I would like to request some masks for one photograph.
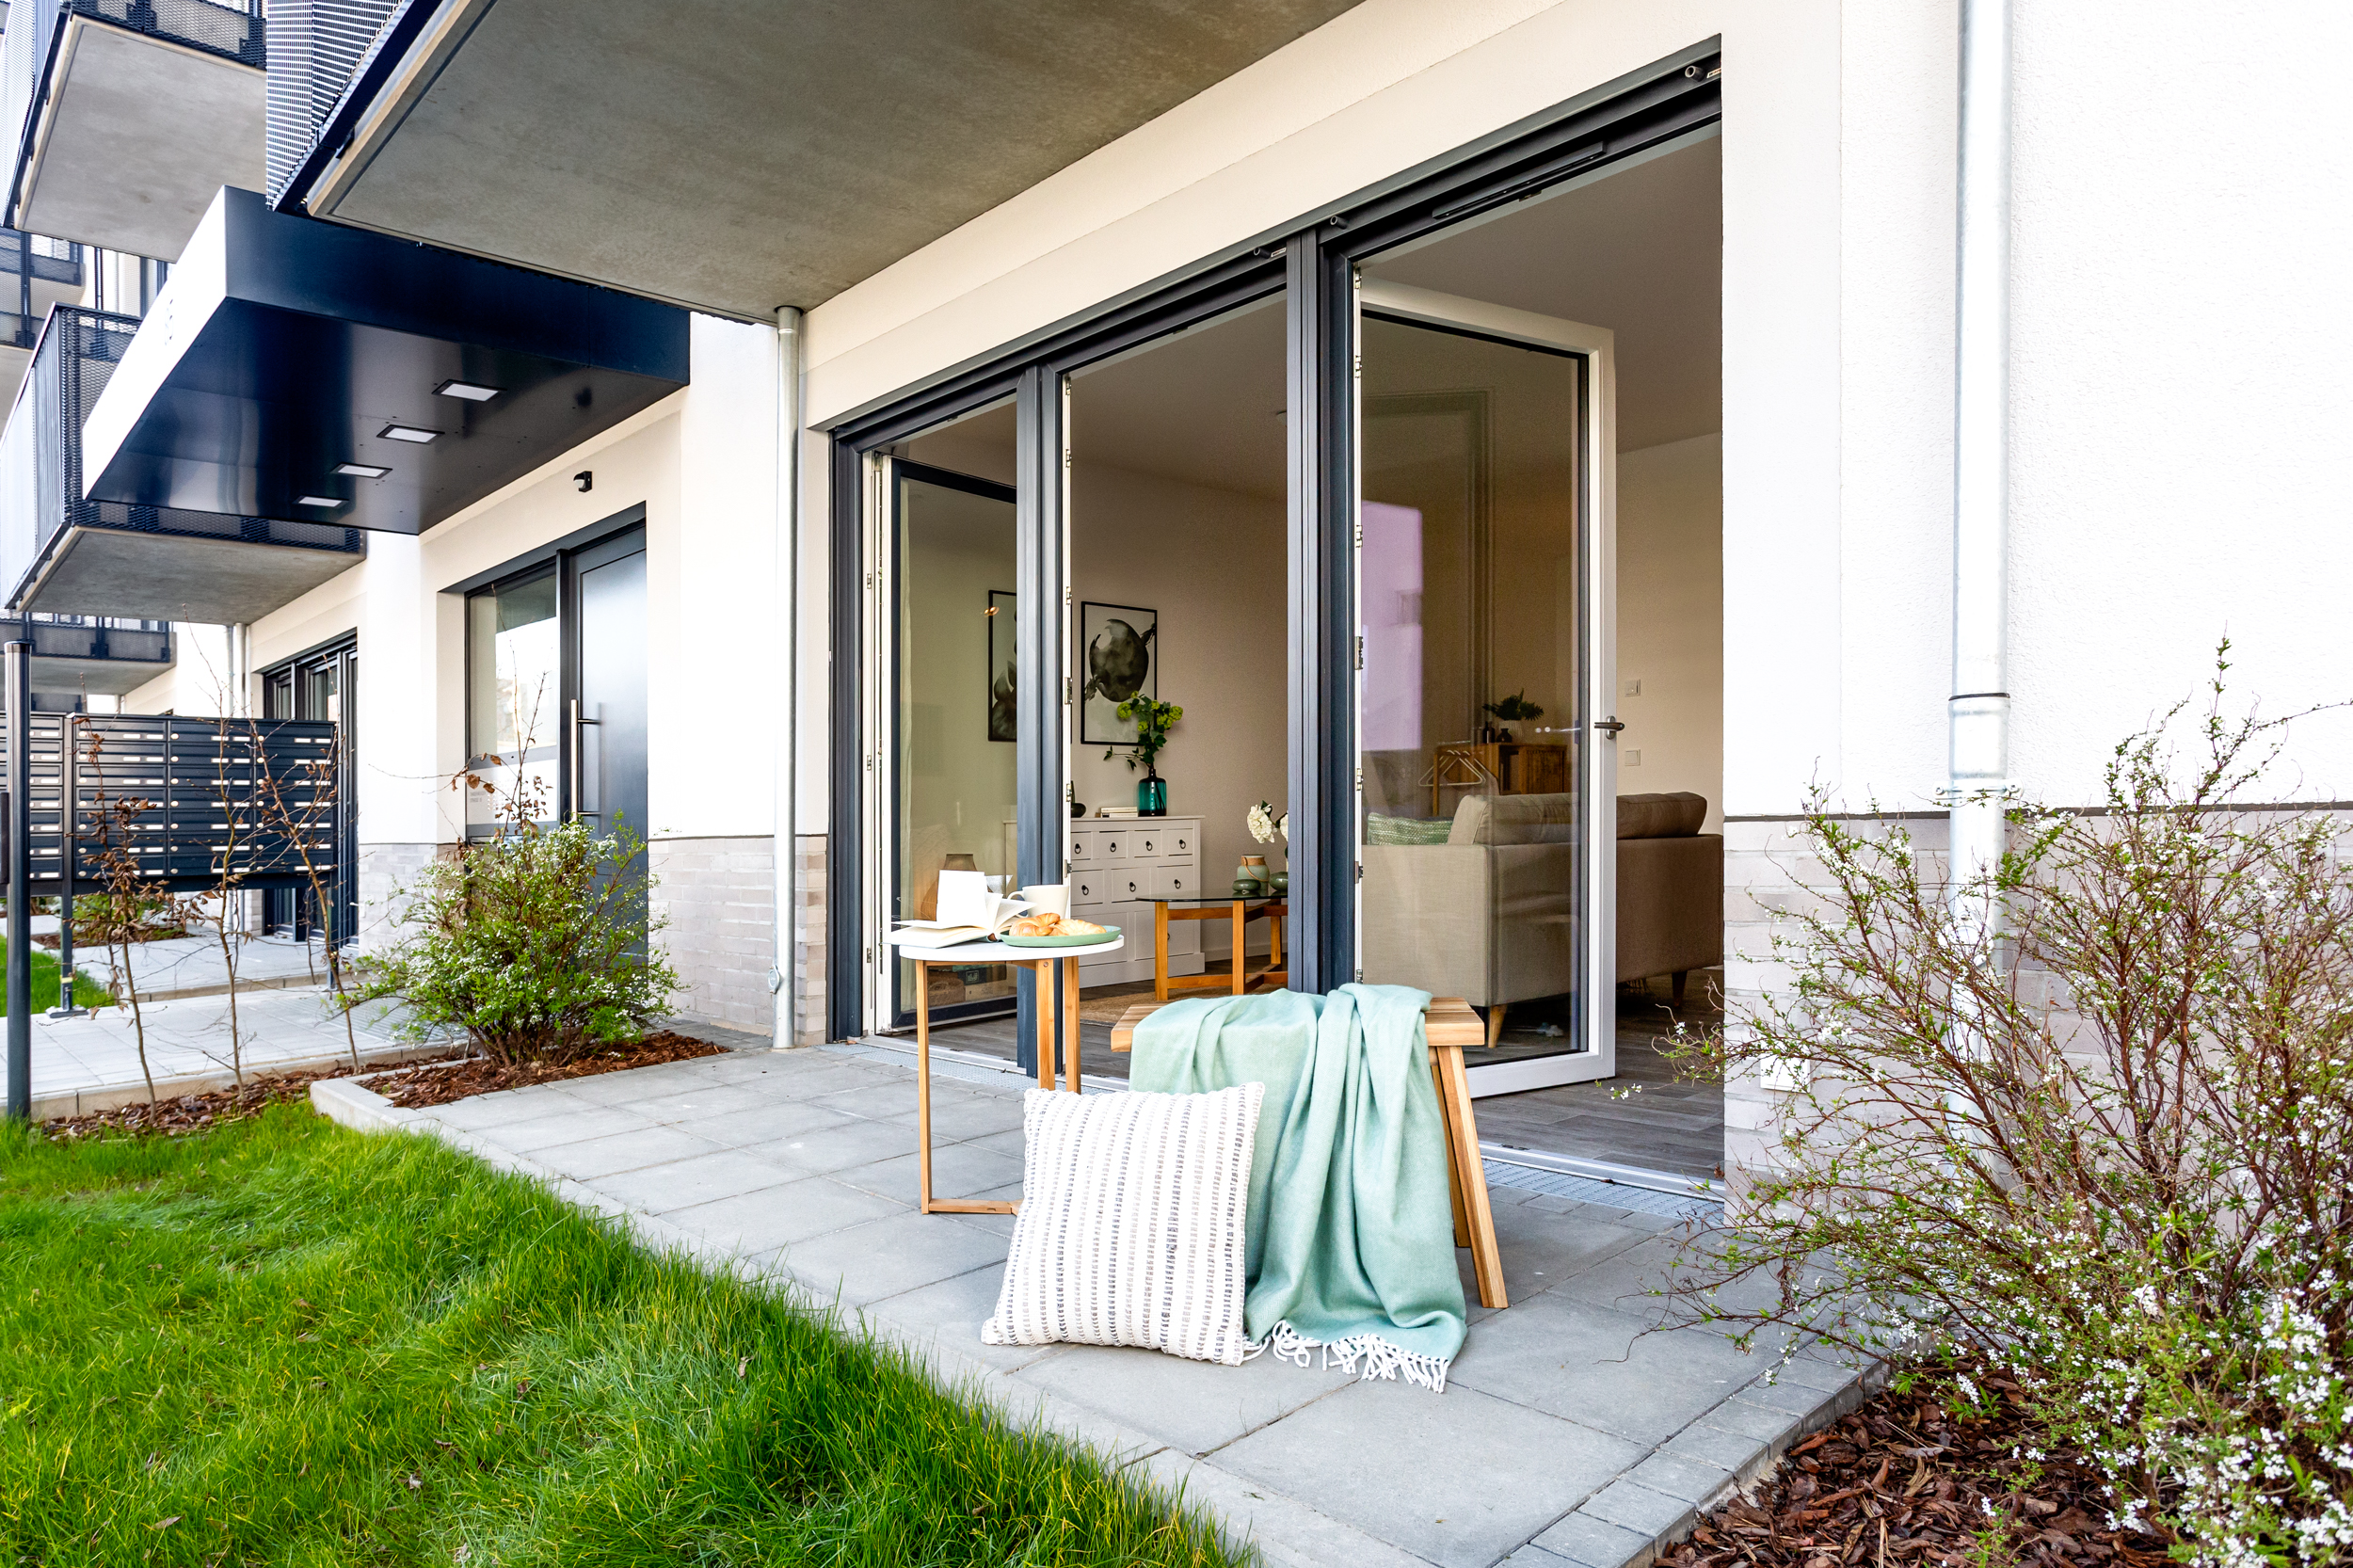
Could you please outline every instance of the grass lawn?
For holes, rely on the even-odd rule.
[[[640,1251],[540,1191],[417,1137],[354,1135],[293,1106],[197,1136],[62,1144],[0,1130],[0,1563],[74,1564],[700,1564],[1230,1563],[1205,1528],[1057,1443],[1008,1432],[941,1396],[899,1362],[748,1288]]]
[[[61,967],[58,958],[37,946],[33,951],[31,969],[31,1008],[36,1014],[58,1005]],[[79,972],[77,967],[75,988],[76,1005],[85,1006],[108,1003],[112,999],[105,989]],[[5,939],[0,937],[0,964],[5,964],[7,946]]]

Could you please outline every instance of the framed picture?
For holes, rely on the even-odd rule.
[[[986,726],[988,741],[1015,743],[1018,736],[1016,696],[1016,593],[991,589],[987,596]]]
[[[1138,694],[1158,699],[1157,611],[1146,608],[1090,602],[1081,602],[1079,658],[1083,679],[1080,738],[1082,744],[1125,744],[1135,741],[1133,723],[1120,720],[1115,712],[1120,704]]]

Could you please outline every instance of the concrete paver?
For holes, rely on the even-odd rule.
[[[653,1245],[785,1288],[914,1355],[945,1384],[1128,1464],[1259,1542],[1271,1562],[1444,1568],[1617,1568],[1646,1561],[1659,1537],[1853,1396],[1846,1369],[1818,1355],[1766,1386],[1767,1358],[1744,1356],[1712,1329],[1644,1335],[1654,1304],[1644,1291],[1673,1256],[1658,1216],[1493,1187],[1512,1307],[1472,1311],[1473,1326],[1444,1394],[1261,1358],[1234,1369],[1109,1346],[989,1347],[978,1336],[1000,1290],[1012,1218],[915,1212],[914,1080],[903,1055],[856,1047],[732,1055],[516,1091],[424,1112],[398,1112],[356,1085],[323,1085],[313,1099],[352,1125],[427,1131],[541,1180]],[[944,1195],[1019,1195],[1021,1078],[951,1063],[935,1077],[936,1190]]]

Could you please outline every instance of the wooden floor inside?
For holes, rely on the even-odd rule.
[[[1679,1021],[1694,1035],[1721,1024],[1721,970],[1693,972],[1681,1008],[1673,1006],[1666,980],[1617,987],[1617,1076],[1609,1080],[1480,1097],[1475,1106],[1482,1143],[1534,1152],[1572,1156],[1690,1177],[1720,1177],[1723,1145],[1723,1099],[1721,1081],[1683,1080],[1666,1051]],[[1152,996],[1150,983],[1089,988],[1082,999],[1080,1067],[1087,1074],[1125,1080],[1129,1057],[1110,1049],[1112,1024],[1128,1004]],[[1505,1035],[1497,1049],[1465,1053],[1469,1065],[1556,1052],[1565,1037],[1566,999],[1556,1005],[1530,1004],[1507,1010]],[[1016,1059],[1016,1021],[1008,1016],[933,1028],[935,1045],[1009,1060]]]

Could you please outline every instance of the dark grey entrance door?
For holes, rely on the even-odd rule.
[[[648,819],[647,560],[643,530],[633,531],[579,552],[572,561],[568,661],[573,676],[568,705],[567,806],[602,835],[623,827],[641,839],[651,834]]]

